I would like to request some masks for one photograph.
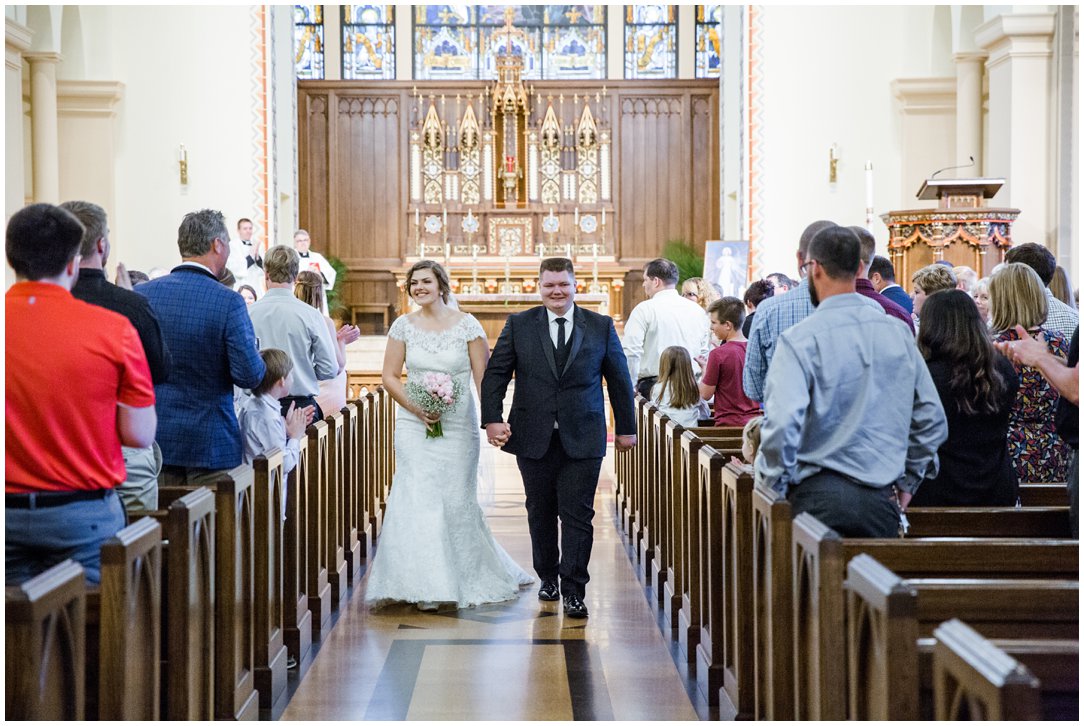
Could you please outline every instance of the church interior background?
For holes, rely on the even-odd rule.
[[[1012,240],[1044,242],[1077,278],[1078,9],[1071,6],[792,7],[711,5],[341,5],[186,7],[8,5],[6,12],[6,208],[9,215],[27,202],[87,198],[102,204],[110,215],[114,256],[136,270],[176,263],[173,229],[185,212],[205,206],[254,221],[258,241],[289,244],[296,228],[309,229],[315,249],[343,263],[343,313],[374,334],[405,307],[401,273],[420,255],[449,262],[458,293],[484,323],[491,300],[513,305],[533,303],[538,257],[567,254],[576,259],[583,301],[621,319],[639,299],[639,269],[673,240],[685,242],[702,255],[709,240],[748,241],[751,280],[776,270],[796,275],[793,250],[801,228],[819,217],[870,226],[885,254],[891,238],[881,215],[937,204],[913,199],[920,183],[936,169],[976,160],[959,174],[1006,179],[992,207],[1019,209]]]

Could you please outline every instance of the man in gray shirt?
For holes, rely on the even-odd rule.
[[[805,264],[814,313],[780,334],[765,383],[765,416],[755,468],[758,484],[786,494],[795,513],[809,512],[844,536],[891,537],[897,534],[900,511],[923,480],[936,475],[938,469],[937,450],[947,437],[947,422],[936,388],[906,326],[855,292],[855,281],[860,261],[860,244],[852,231],[832,224],[815,234]]]
[[[264,268],[267,291],[261,299],[249,306],[249,313],[261,349],[276,348],[283,350],[290,356],[293,366],[290,395],[280,399],[284,416],[292,403],[299,408],[315,406],[315,421],[324,418],[315,398],[319,391],[319,380],[331,380],[340,372],[330,328],[319,311],[294,296],[293,287],[299,271],[299,256],[295,250],[285,245],[278,245],[269,249],[264,257]]]

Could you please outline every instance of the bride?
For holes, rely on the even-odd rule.
[[[406,278],[407,291],[421,310],[398,317],[390,328],[383,368],[383,385],[399,405],[394,438],[396,469],[376,553],[368,575],[365,600],[372,608],[395,602],[415,603],[421,609],[431,610],[446,602],[461,608],[513,599],[520,587],[532,584],[534,579],[518,566],[493,538],[476,498],[480,435],[470,378],[479,388],[489,354],[486,335],[476,319],[447,305],[451,289],[447,272],[436,262],[422,259],[411,268]],[[443,416],[428,414],[407,396],[400,377],[405,363],[410,381],[427,372],[449,373],[462,387],[461,400]],[[441,420],[443,437],[426,439],[426,427]]]

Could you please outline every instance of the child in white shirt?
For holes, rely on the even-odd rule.
[[[243,445],[243,463],[251,465],[257,457],[265,455],[275,448],[283,451],[284,473],[288,475],[297,465],[299,457],[299,443],[314,415],[314,406],[297,409],[292,403],[285,418],[281,414],[279,398],[289,395],[293,365],[287,353],[278,349],[264,349],[260,354],[266,366],[266,372],[261,383],[242,399],[238,416]],[[283,500],[283,511],[285,520],[285,490]]]

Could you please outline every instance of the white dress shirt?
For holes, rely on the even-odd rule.
[[[564,318],[567,322],[565,326],[566,345],[571,344],[574,324],[574,318],[575,304],[573,304],[565,314],[559,316],[547,308],[547,315],[549,323],[549,331],[551,340],[556,351],[557,346],[559,326],[555,321],[559,318]]]
[[[671,346],[685,347],[693,361],[694,371],[698,376],[701,368],[694,359],[698,356],[706,356],[709,351],[710,323],[707,313],[698,304],[679,295],[676,289],[664,289],[636,306],[626,322],[622,341],[632,381],[657,376],[661,352]]]
[[[334,287],[337,273],[327,260],[323,255],[310,249],[308,253],[303,254],[299,253],[300,259],[300,264],[299,271],[312,270],[322,275],[325,281],[325,289],[330,289]]]

